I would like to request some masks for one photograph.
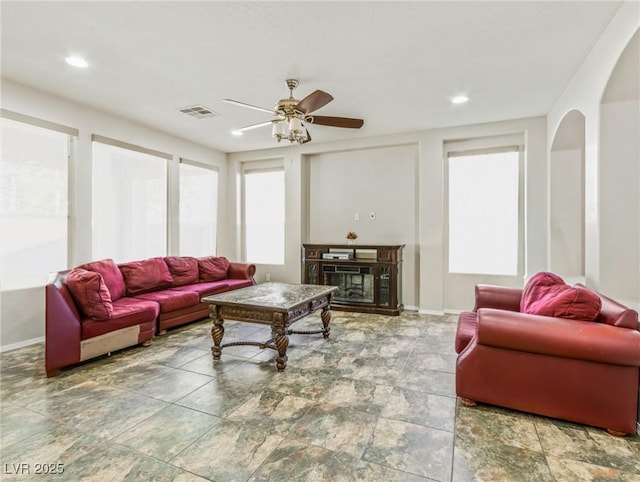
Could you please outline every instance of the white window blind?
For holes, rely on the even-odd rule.
[[[159,153],[115,142],[94,135],[93,150],[93,197],[92,201],[93,223],[93,255],[94,259],[112,258],[117,262],[124,262],[158,256],[164,256],[167,252],[167,156]]]
[[[245,257],[248,262],[264,264],[284,264],[285,246],[284,234],[285,230],[285,199],[284,168],[249,170],[244,170],[244,211]]]
[[[218,182],[218,171],[212,168],[181,161],[179,171],[179,230],[180,254],[184,256],[210,256],[216,254],[217,212]]]
[[[493,151],[462,153],[450,153],[448,157],[449,188],[449,273],[455,273],[502,275],[516,275],[518,271],[519,233],[519,153],[516,147],[499,151]]]
[[[45,285],[50,272],[68,268],[68,167],[70,134],[21,122],[2,117],[0,124],[2,143],[2,153],[0,170],[1,196],[0,208],[1,226],[0,253],[1,265],[0,285],[2,290],[20,289]]]

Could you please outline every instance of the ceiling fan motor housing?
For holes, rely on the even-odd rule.
[[[295,108],[299,102],[296,98],[291,97],[286,99],[281,99],[276,105],[274,109],[278,113],[285,116],[285,117],[289,117],[297,115],[301,115],[302,113],[297,111]]]

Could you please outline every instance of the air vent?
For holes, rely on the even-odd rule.
[[[215,117],[221,115],[201,105],[187,106],[189,107],[180,108],[179,111],[183,113],[199,119]]]

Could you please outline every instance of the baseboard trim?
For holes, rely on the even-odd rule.
[[[450,309],[438,310],[432,310],[418,309],[419,314],[434,315],[438,315],[440,316],[448,314],[458,315],[465,311],[465,310]]]
[[[416,306],[409,306],[405,305],[404,308],[404,310],[409,311],[419,311],[419,308]]]
[[[432,315],[441,316],[445,314],[445,312],[444,311],[436,310],[427,310],[419,309],[418,312],[419,314]]]
[[[30,339],[15,343],[0,346],[0,353],[6,352],[27,346],[43,342],[45,341],[45,336]]]

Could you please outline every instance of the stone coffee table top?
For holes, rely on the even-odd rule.
[[[298,284],[292,284],[273,282],[268,282],[241,289],[205,297],[201,301],[217,304],[221,306],[230,305],[236,305],[255,306],[267,310],[282,311],[286,312],[310,299],[316,298],[330,293],[338,289],[333,286],[329,286]]]

